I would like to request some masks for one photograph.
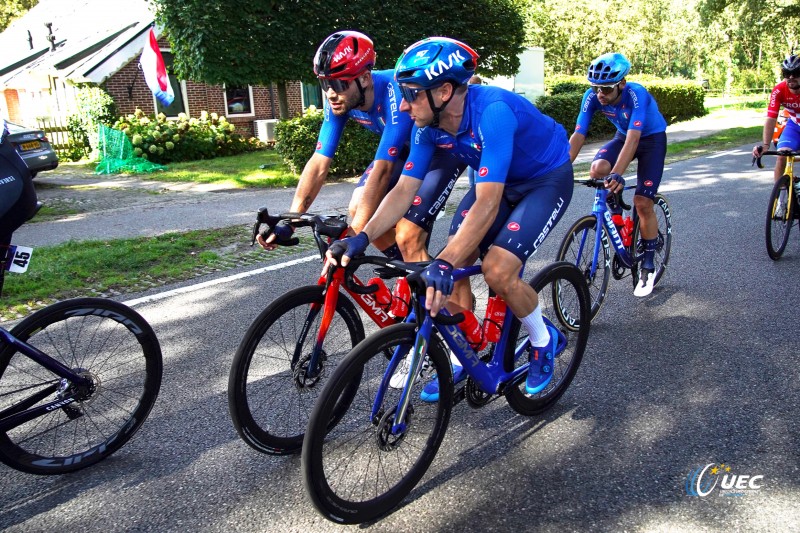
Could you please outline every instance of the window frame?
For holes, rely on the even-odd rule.
[[[223,95],[225,114],[226,117],[234,118],[243,117],[254,117],[255,115],[254,103],[253,94],[253,86],[248,84],[247,87],[248,91],[248,95],[250,102],[250,113],[230,113],[228,110],[227,87],[226,85],[223,85]]]

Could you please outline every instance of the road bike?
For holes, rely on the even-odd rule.
[[[553,378],[544,390],[532,396],[525,392],[530,346],[525,329],[508,309],[498,339],[476,352],[458,325],[465,313],[450,314],[444,309],[433,319],[425,309],[425,286],[419,275],[427,263],[402,263],[379,257],[354,258],[346,268],[345,283],[361,264],[378,264],[384,278],[406,276],[412,289],[412,312],[404,323],[378,330],[356,346],[334,371],[314,405],[303,444],[301,462],[305,486],[315,507],[327,518],[338,523],[360,523],[375,519],[395,508],[415,486],[431,464],[444,437],[454,402],[464,399],[473,407],[480,407],[503,395],[511,408],[525,416],[537,415],[552,406],[564,393],[574,377],[584,353],[589,334],[589,295],[583,275],[575,266],[564,262],[547,265],[529,283],[539,295],[539,303],[549,326],[559,324],[559,351],[554,360]],[[457,357],[469,377],[456,392],[448,349]],[[438,401],[425,401],[424,390],[434,376],[438,379]],[[453,271],[455,280],[482,275],[479,265]],[[411,361],[403,383],[393,386],[392,379],[404,361]],[[565,318],[573,325],[570,329],[562,322]]]
[[[597,189],[591,214],[579,218],[568,230],[559,248],[557,260],[566,261],[577,266],[588,284],[591,297],[591,320],[597,315],[605,299],[611,275],[616,280],[623,279],[629,270],[635,288],[639,280],[639,267],[644,251],[641,239],[639,219],[635,209],[626,203],[620,193],[615,200],[623,210],[623,215],[612,215],[607,205],[608,192],[603,179],[575,179],[575,183]],[[656,285],[662,278],[669,262],[672,239],[671,211],[666,198],[657,193],[653,202],[658,225],[657,246],[654,259]],[[632,185],[624,188],[628,190],[636,187]],[[614,250],[613,259],[611,253],[612,245]]]
[[[277,455],[293,454],[300,451],[311,408],[331,371],[355,345],[365,337],[364,324],[354,302],[377,326],[382,328],[396,323],[406,315],[410,293],[403,295],[403,284],[395,287],[395,295],[391,297],[391,314],[386,302],[380,302],[375,293],[390,294],[382,280],[373,278],[367,285],[356,279],[348,286],[343,283],[344,270],[332,269],[319,277],[316,284],[294,289],[277,298],[261,312],[249,328],[236,351],[229,376],[228,395],[229,411],[238,435],[249,445],[260,452]],[[280,221],[290,221],[295,228],[310,227],[322,261],[331,241],[346,237],[348,226],[345,215],[325,216],[314,214],[287,213],[274,216],[262,207],[253,229],[253,239],[265,224],[262,235],[269,235]],[[282,245],[295,245],[299,241],[294,237]]]
[[[63,474],[87,467],[114,453],[133,437],[149,414],[157,398],[162,378],[162,356],[159,343],[153,329],[137,312],[118,302],[97,298],[77,298],[56,303],[29,315],[10,330],[0,327],[0,461],[15,469],[32,474]],[[32,248],[12,245],[4,237],[0,243],[0,294],[6,269],[21,273],[27,271],[32,259]],[[14,171],[12,166],[2,165],[12,160],[0,139],[0,164],[5,176]],[[0,212],[0,233],[11,234],[25,219],[4,228],[7,213]],[[26,168],[16,167],[22,179],[30,179]]]
[[[767,155],[786,156],[787,160],[784,172],[780,179],[775,182],[770,195],[766,220],[765,236],[768,255],[773,260],[778,260],[782,255],[787,245],[791,228],[800,218],[800,196],[797,185],[800,180],[793,172],[793,166],[796,157],[800,156],[800,151],[763,151],[761,156]],[[764,168],[759,156],[752,161],[760,168]]]

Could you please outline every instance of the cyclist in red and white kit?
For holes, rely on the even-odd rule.
[[[769,100],[766,119],[762,136],[762,144],[753,147],[753,156],[758,157],[764,150],[769,148],[781,106],[788,112],[789,116],[777,144],[777,150],[796,151],[800,148],[800,88],[800,55],[792,54],[783,61],[781,66],[783,80],[774,87]],[[774,172],[775,181],[779,180],[783,174],[786,163],[786,157],[778,156]],[[782,216],[783,210],[786,203],[786,193],[781,193],[776,211],[776,216]]]

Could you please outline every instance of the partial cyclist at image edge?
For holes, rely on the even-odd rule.
[[[400,97],[394,78],[394,70],[373,70],[376,56],[372,40],[364,34],[356,31],[341,31],[328,36],[318,49],[313,60],[313,67],[325,96],[323,121],[314,153],[305,165],[289,212],[306,213],[323,185],[346,124],[351,119],[381,137],[374,159],[365,170],[356,186],[349,204],[352,228],[357,234],[371,217],[385,194],[397,183],[407,156],[411,127],[410,117],[399,111]],[[466,165],[443,153],[438,153],[435,163],[430,168],[420,195],[397,226],[396,233],[391,231],[377,238],[375,244],[387,257],[395,259],[422,260],[427,258],[426,243],[436,217]],[[288,221],[274,228],[275,236],[258,236],[259,243],[268,250],[292,237],[293,229]]]
[[[523,97],[498,87],[467,84],[476,69],[478,54],[464,43],[445,37],[432,37],[415,43],[405,50],[395,66],[395,73],[403,98],[401,110],[407,112],[415,122],[410,153],[397,187],[392,190],[359,236],[334,243],[328,253],[330,258],[343,255],[342,263],[364,251],[368,242],[391,226],[416,193],[437,148],[457,156],[477,171],[476,182],[460,203],[451,224],[448,244],[422,274],[427,286],[426,305],[434,317],[449,299],[448,312],[455,313],[471,307],[469,288],[465,283],[454,287],[453,268],[471,265],[483,254],[482,268],[486,282],[508,305],[530,334],[530,369],[526,386],[528,394],[535,394],[545,388],[552,377],[552,363],[563,335],[555,328],[548,328],[541,315],[536,292],[521,280],[519,274],[525,261],[534,253],[562,216],[571,199],[573,174],[565,130]],[[429,401],[438,400],[438,386],[435,379],[426,393]],[[464,376],[457,367],[454,373],[457,381]]]
[[[587,78],[591,85],[584,95],[574,131],[569,140],[570,148],[570,159],[574,161],[584,144],[593,115],[599,111],[616,127],[617,131],[614,137],[597,152],[591,164],[590,177],[594,179],[605,179],[611,192],[616,193],[623,189],[625,182],[623,176],[632,161],[637,160],[637,183],[634,199],[634,205],[640,220],[644,252],[639,283],[634,290],[634,295],[641,297],[649,295],[653,289],[655,281],[654,255],[659,245],[658,234],[658,224],[654,210],[654,200],[663,175],[667,146],[666,121],[660,112],[656,101],[642,85],[627,81],[626,77],[632,66],[624,55],[611,52],[597,57],[588,67]],[[620,207],[609,203],[612,213],[620,213]]]
[[[800,110],[800,55],[790,54],[781,64],[781,72],[783,80],[776,85],[771,92],[768,104],[761,145],[756,145],[753,149],[753,157],[757,158],[770,147],[781,107],[788,113],[788,117],[778,140],[776,150],[789,152],[800,150],[800,118],[798,114]],[[776,164],[774,170],[774,181],[778,182],[783,175],[787,157],[780,155],[776,159]],[[775,216],[781,217],[785,211],[787,203],[787,195],[786,190],[782,188],[775,210]]]

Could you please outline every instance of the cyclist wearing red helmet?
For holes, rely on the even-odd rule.
[[[381,137],[374,160],[364,172],[350,200],[351,227],[357,235],[372,216],[381,200],[398,180],[407,156],[412,122],[406,114],[399,112],[400,96],[392,70],[372,71],[376,58],[373,43],[369,37],[357,31],[340,31],[329,36],[320,46],[315,56],[313,66],[325,96],[324,117],[315,152],[304,167],[290,210],[294,212],[305,212],[319,193],[327,175],[346,123],[350,118]],[[408,261],[427,260],[426,241],[436,216],[443,206],[466,164],[443,152],[437,155],[416,202],[396,225],[396,244],[393,230],[375,240],[375,245],[391,258],[403,258]],[[265,240],[259,237],[259,243],[267,250],[275,248],[280,240],[289,237],[293,230],[289,224],[277,226],[274,235]]]
[[[753,156],[758,157],[764,149],[768,149],[773,135],[781,105],[789,116],[777,143],[777,150],[794,151],[800,149],[800,55],[791,54],[781,63],[781,72],[783,80],[775,86],[770,96],[766,119],[763,132],[762,144],[754,147]],[[786,164],[786,156],[778,156],[776,160],[774,175],[775,182],[782,177]],[[780,195],[775,215],[779,217],[784,215],[787,202],[787,193],[784,189]]]

